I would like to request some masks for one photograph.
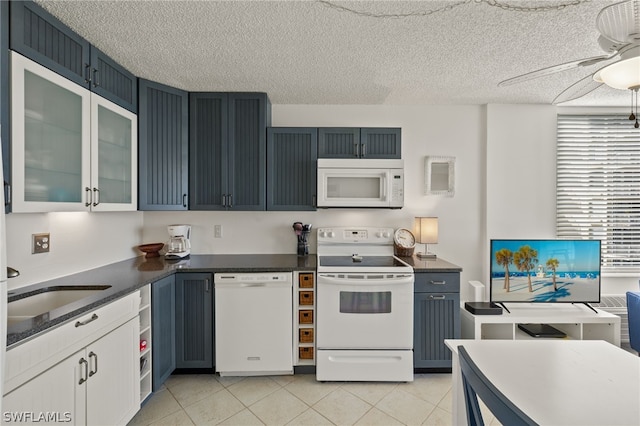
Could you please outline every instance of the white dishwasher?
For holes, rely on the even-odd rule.
[[[215,309],[215,369],[222,376],[245,376],[293,374],[293,345],[292,273],[214,273]]]

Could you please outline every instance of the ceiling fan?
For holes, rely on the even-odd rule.
[[[640,87],[640,0],[629,0],[610,5],[601,10],[596,19],[596,26],[599,32],[598,43],[607,54],[573,61],[541,69],[502,81],[497,85],[502,87],[527,81],[563,71],[581,67],[588,67],[602,63],[606,64],[564,90],[553,100],[553,104],[563,103],[582,97],[595,90],[604,84],[617,89],[630,90],[636,95],[636,110],[637,108],[637,94]],[[636,118],[632,111],[633,116],[632,120]]]

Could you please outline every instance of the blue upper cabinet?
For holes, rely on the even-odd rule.
[[[113,102],[133,112],[137,112],[137,78],[123,67],[117,63],[94,46],[91,46],[91,72],[90,83],[92,91]]]
[[[188,153],[188,93],[168,86],[146,80],[139,79],[139,110],[138,114],[139,148],[139,188],[138,193],[139,197],[138,210],[188,210],[188,170],[189,166]]]
[[[41,7],[30,1],[10,1],[11,27],[10,48],[73,81],[94,91],[109,100],[133,112],[137,112],[137,81],[135,76],[106,56],[87,41]]]
[[[360,128],[318,128],[318,158],[360,158]]]
[[[360,128],[360,158],[401,159],[401,128]]]
[[[190,199],[189,204],[191,210],[266,210],[266,130],[271,121],[270,103],[266,93],[190,93],[189,155],[190,159],[189,175]]]
[[[317,172],[317,128],[289,128],[269,127],[267,133],[267,210],[295,211],[316,210]]]
[[[401,159],[401,128],[318,128],[318,158],[360,158],[383,159]]]

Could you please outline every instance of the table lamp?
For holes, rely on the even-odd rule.
[[[418,243],[425,244],[425,251],[416,253],[416,256],[421,259],[429,259],[434,260],[438,257],[433,253],[429,253],[428,248],[428,244],[434,244],[438,242],[438,217],[415,217],[415,236]]]

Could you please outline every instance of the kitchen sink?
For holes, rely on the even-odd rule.
[[[98,294],[112,286],[106,285],[84,285],[82,286],[59,286],[43,288],[31,295],[26,297],[13,300],[10,295],[7,311],[9,323],[20,321],[34,317],[94,295]]]

